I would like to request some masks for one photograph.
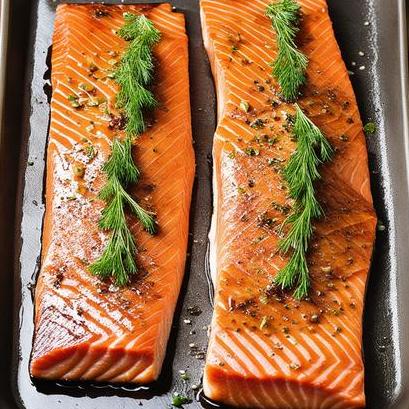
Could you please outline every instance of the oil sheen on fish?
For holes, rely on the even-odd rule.
[[[46,208],[43,237],[42,264],[35,292],[35,335],[30,368],[32,377],[59,380],[87,380],[111,382],[148,383],[158,378],[165,353],[174,311],[183,277],[187,247],[189,212],[194,173],[194,158],[191,135],[187,39],[183,14],[172,12],[171,5],[107,6],[90,5],[60,5],[57,10],[52,53],[52,86],[51,119],[47,159]],[[87,266],[101,256],[110,234],[99,229],[98,224],[104,204],[97,196],[105,181],[102,166],[110,154],[112,137],[122,131],[121,117],[115,113],[115,98],[118,88],[111,74],[127,44],[115,32],[124,25],[124,12],[145,14],[161,33],[161,40],[154,50],[156,62],[154,93],[159,103],[146,133],[140,136],[134,148],[134,157],[143,177],[131,193],[143,206],[156,212],[159,230],[155,237],[144,232],[135,218],[127,219],[138,246],[137,263],[140,271],[133,277],[129,286],[119,288],[90,274]],[[74,96],[80,94],[79,107]]]
[[[362,317],[367,276],[370,264],[377,221],[372,202],[366,145],[359,112],[349,77],[334,35],[325,0],[299,0],[303,15],[298,39],[302,50],[309,58],[308,83],[299,102],[304,111],[326,135],[335,149],[333,161],[321,168],[322,178],[317,185],[317,195],[326,215],[316,223],[308,257],[312,282],[310,297],[302,301],[296,301],[290,292],[284,293],[272,285],[273,279],[288,259],[278,252],[281,226],[291,207],[282,173],[283,168],[296,146],[291,133],[291,120],[295,107],[280,100],[278,87],[271,74],[271,64],[277,52],[275,36],[265,12],[270,0],[201,0],[202,24],[205,44],[211,63],[218,96],[218,124],[214,140],[214,213],[211,234],[211,261],[216,290],[210,340],[204,376],[204,393],[211,399],[237,407],[271,409],[355,409],[365,407],[363,359],[361,354],[362,342]]]

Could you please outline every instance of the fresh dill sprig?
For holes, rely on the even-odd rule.
[[[160,39],[160,32],[156,29],[151,21],[142,15],[139,16],[129,13],[124,14],[125,24],[117,33],[122,38],[130,42],[127,50],[123,56],[114,76],[115,80],[120,86],[120,90],[117,96],[117,107],[124,110],[127,122],[126,129],[127,134],[131,136],[135,136],[145,131],[144,111],[154,108],[157,104],[153,94],[148,88],[151,82],[154,68],[152,49]]]
[[[272,64],[274,77],[280,86],[282,94],[285,100],[290,101],[294,101],[298,98],[300,87],[304,85],[306,81],[306,71],[308,63],[308,59],[298,48],[296,44],[296,37],[299,31],[299,24],[301,11],[300,6],[296,0],[281,0],[267,6],[266,14],[271,20],[273,28],[277,36],[277,40],[278,50],[276,59]]]
[[[296,288],[294,295],[298,300],[307,297],[310,285],[309,270],[306,257],[313,232],[312,222],[323,215],[322,209],[316,197],[314,183],[320,178],[319,167],[322,163],[330,160],[333,154],[332,147],[326,138],[316,125],[307,117],[300,107],[296,103],[296,114],[293,132],[297,142],[297,148],[285,167],[284,173],[289,189],[289,195],[294,201],[293,211],[285,221],[284,225],[290,225],[286,237],[280,241],[279,248],[284,255],[292,252],[288,264],[280,271],[275,279],[275,283],[285,289]]]
[[[92,264],[89,268],[92,273],[103,278],[113,277],[117,285],[124,286],[129,282],[131,276],[138,271],[134,255],[137,250],[134,238],[127,224],[126,215],[126,209],[138,219],[146,231],[153,235],[156,231],[156,224],[153,213],[147,211],[138,204],[127,191],[128,186],[138,181],[140,173],[132,157],[132,148],[133,142],[145,129],[144,112],[153,109],[157,103],[149,87],[152,80],[154,66],[152,49],[160,39],[160,34],[151,21],[144,16],[127,13],[124,15],[125,25],[116,33],[130,43],[120,61],[114,77],[119,86],[119,91],[117,95],[117,107],[122,110],[126,120],[125,136],[122,140],[115,138],[112,144],[112,153],[103,168],[108,180],[98,196],[106,202],[99,225],[101,229],[111,231],[111,236],[107,246],[100,258]]]
[[[279,249],[284,254],[291,253],[290,259],[287,265],[280,271],[275,279],[275,284],[284,289],[295,288],[294,298],[301,299],[308,295],[310,280],[307,256],[310,240],[313,233],[312,221],[322,216],[323,212],[315,194],[314,183],[320,178],[319,167],[322,163],[331,159],[333,152],[331,145],[319,129],[304,113],[296,103],[296,114],[293,132],[297,142],[297,149],[289,160],[284,171],[284,177],[288,183],[290,197],[294,200],[294,205],[291,213],[282,226],[289,226],[287,234],[279,243]],[[271,19],[272,25],[277,37],[278,50],[276,59],[272,64],[273,69],[272,74],[279,84],[283,98],[290,102],[296,101],[300,95],[300,89],[306,82],[306,72],[308,64],[308,58],[297,48],[296,39],[299,29],[301,8],[297,0],[279,0],[267,6],[266,15]]]
[[[114,276],[116,285],[123,286],[129,283],[129,276],[137,272],[137,268],[135,260],[135,256],[136,246],[131,232],[125,222],[125,224],[120,228],[113,230],[111,237],[105,250],[102,256],[89,267],[90,272],[104,279]]]

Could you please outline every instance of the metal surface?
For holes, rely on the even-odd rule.
[[[209,160],[215,123],[215,99],[210,71],[202,43],[197,0],[175,0],[170,2],[186,14],[190,43],[190,61],[192,116],[197,162],[197,176],[192,203],[190,257],[163,370],[159,382],[149,388],[130,389],[78,384],[32,383],[28,374],[28,360],[31,348],[33,324],[32,288],[37,274],[43,212],[44,159],[49,117],[48,95],[49,91],[47,56],[51,40],[52,26],[56,2],[45,0],[13,0],[11,4],[9,38],[3,36],[0,51],[8,44],[7,66],[3,60],[0,69],[8,68],[5,86],[4,122],[0,150],[1,197],[0,244],[2,271],[0,278],[0,346],[2,353],[0,360],[0,409],[98,409],[127,409],[141,406],[148,409],[168,408],[172,391],[187,392],[192,383],[200,383],[202,361],[189,353],[191,342],[201,349],[207,345],[207,326],[210,322],[212,312],[205,269],[207,235],[211,216],[211,169]],[[407,249],[409,233],[409,136],[407,110],[408,83],[404,0],[328,0],[337,36],[347,65],[355,74],[352,79],[364,121],[375,120],[378,125],[378,133],[368,138],[373,191],[377,213],[387,228],[378,234],[365,311],[364,345],[368,409],[409,409],[409,253]],[[187,370],[191,379],[185,386],[179,375],[178,370]],[[199,306],[203,313],[198,316],[190,316],[188,307]],[[184,408],[200,408],[202,403],[195,401]],[[2,22],[8,2],[2,0]],[[11,312],[14,307],[14,327],[11,321]],[[184,324],[186,318],[192,319],[192,325]],[[13,272],[13,250],[15,255]]]
[[[5,77],[6,79],[6,70],[5,63],[7,56],[8,22],[9,16],[9,4],[7,0],[0,3],[0,122],[1,126],[0,141],[0,157],[7,155],[6,148],[3,143],[3,135],[5,131],[3,120],[5,109],[5,102],[4,97],[6,86]],[[8,310],[11,308],[10,297],[0,297],[0,326],[6,328],[10,328],[10,322],[3,318]],[[1,234],[0,251],[0,256],[3,260],[6,257],[10,258],[10,255],[5,252],[6,248],[3,244],[3,239],[5,241],[7,232],[11,234],[12,226],[7,230],[6,220],[0,220],[0,231],[4,231],[4,234]],[[4,273],[0,275],[0,287],[6,287],[10,285],[12,273],[11,263],[6,263]],[[7,193],[2,188],[0,191],[0,214],[4,214],[9,222],[7,207]],[[0,408],[6,407],[7,392],[0,388]],[[8,362],[4,359],[0,361],[0,373],[7,373],[8,367]],[[1,350],[8,350],[10,344],[5,339],[0,341],[0,346]],[[7,168],[1,165],[2,161],[0,161],[0,172],[3,175]],[[9,244],[8,249],[13,248]],[[7,338],[11,339],[11,333]]]

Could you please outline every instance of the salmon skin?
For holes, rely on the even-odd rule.
[[[183,277],[187,247],[189,212],[194,174],[194,157],[191,134],[187,39],[183,14],[173,12],[169,4],[151,6],[60,5],[57,10],[52,55],[52,86],[51,119],[47,160],[46,207],[43,236],[42,265],[35,292],[35,334],[30,367],[32,377],[56,380],[85,380],[127,383],[150,383],[158,377],[164,357],[174,311]],[[138,247],[137,263],[140,269],[128,286],[121,288],[91,275],[87,266],[100,257],[110,236],[97,227],[105,203],[98,199],[98,194],[106,179],[101,167],[110,154],[112,136],[123,133],[120,114],[115,111],[115,98],[118,88],[110,75],[127,43],[114,33],[124,24],[124,12],[146,15],[161,33],[161,40],[154,50],[156,61],[154,92],[159,104],[147,132],[140,136],[134,149],[135,160],[142,173],[142,179],[131,193],[146,208],[156,210],[159,232],[155,237],[143,231],[136,219],[128,219]],[[84,106],[79,108],[73,95],[79,95]]]
[[[336,151],[333,161],[321,168],[322,179],[317,186],[317,196],[325,211],[325,217],[316,223],[308,257],[312,284],[309,298],[302,301],[295,300],[290,292],[283,292],[271,284],[278,271],[286,265],[287,258],[278,252],[281,226],[292,207],[281,172],[296,146],[289,129],[295,106],[280,101],[278,85],[271,76],[271,65],[277,51],[274,33],[265,12],[270,0],[201,0],[202,24],[205,44],[211,63],[218,96],[218,124],[214,140],[214,214],[210,237],[212,274],[215,281],[215,304],[204,377],[204,392],[209,398],[235,407],[269,409],[354,409],[365,407],[363,359],[361,355],[362,341],[362,317],[366,282],[372,254],[377,220],[373,209],[365,139],[354,93],[334,35],[325,0],[299,0],[303,15],[299,39],[302,51],[309,57],[308,84],[299,103],[303,109],[328,138]]]

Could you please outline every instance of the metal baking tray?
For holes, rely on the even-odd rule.
[[[44,0],[2,0],[0,10],[1,29],[0,58],[0,112],[2,116],[2,130],[0,142],[0,259],[3,263],[0,278],[0,409],[127,409],[141,407],[148,409],[168,408],[173,391],[185,392],[191,383],[200,384],[204,353],[207,342],[207,330],[211,317],[211,293],[206,272],[207,236],[212,212],[211,197],[211,152],[213,132],[215,127],[215,101],[214,88],[206,55],[202,45],[198,0],[170,0],[175,7],[186,14],[190,45],[190,62],[192,117],[196,152],[197,172],[191,215],[189,258],[162,374],[158,382],[148,387],[122,387],[106,385],[42,382],[32,383],[28,371],[28,361],[32,343],[33,323],[32,289],[35,284],[41,247],[41,233],[44,208],[44,162],[49,120],[49,51],[56,1]],[[377,123],[378,132],[368,138],[372,186],[377,213],[386,228],[378,233],[367,295],[364,325],[364,347],[368,409],[409,409],[409,174],[408,83],[405,9],[404,0],[328,0],[337,37],[345,60],[349,68],[364,122],[372,120]],[[219,407],[205,400],[200,391],[189,394],[194,401],[184,408]],[[191,380],[185,385],[180,377],[179,370],[187,370]],[[192,316],[189,307],[197,307],[203,312]],[[192,325],[185,325],[184,319],[191,319]],[[194,342],[197,348],[188,348]]]

